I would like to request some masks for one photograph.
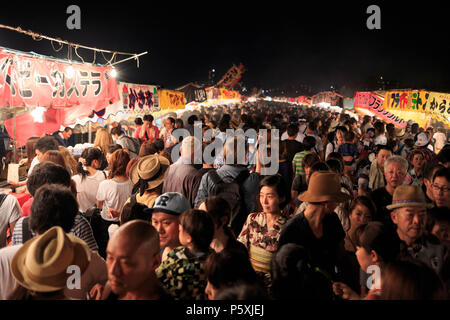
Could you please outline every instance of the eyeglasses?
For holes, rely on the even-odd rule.
[[[441,187],[437,186],[439,185],[433,184],[432,183],[432,188],[436,191],[438,191],[436,192],[442,191],[442,193],[447,193],[449,192],[449,188],[445,186]]]

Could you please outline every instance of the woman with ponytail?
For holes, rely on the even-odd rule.
[[[130,160],[130,156],[126,151],[119,149],[112,154],[110,160],[110,169],[108,179],[100,183],[96,194],[97,206],[101,211],[100,215],[102,219],[97,219],[96,223],[92,223],[92,227],[94,230],[94,235],[99,246],[99,253],[102,257],[106,257],[106,246],[109,238],[108,229],[111,224],[118,224],[119,222],[118,216],[123,206],[132,193],[133,185],[126,173],[127,166]]]
[[[79,205],[79,210],[84,213],[96,204],[96,195],[100,182],[106,179],[106,174],[102,171],[98,170],[100,167],[104,156],[101,150],[97,148],[92,147],[84,150],[79,159],[77,166],[77,170],[78,174],[72,177],[76,184],[77,190],[77,198]]]

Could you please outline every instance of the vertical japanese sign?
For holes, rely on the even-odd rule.
[[[175,110],[184,109],[185,107],[185,100],[184,93],[182,92],[164,89],[158,91],[161,107],[162,110]]]
[[[23,105],[30,107],[41,106],[61,109],[76,107],[78,116],[82,117],[90,114],[93,110],[98,111],[119,100],[119,97],[116,80],[110,76],[111,68],[79,64],[72,64],[73,72],[69,70],[70,64],[44,58],[24,56],[16,54],[0,49],[0,107],[9,106],[14,107]],[[80,110],[83,114],[79,114]]]
[[[242,76],[245,70],[244,66],[241,63],[239,66],[233,65],[216,85],[218,87],[226,88],[226,89],[230,90],[238,83]]]

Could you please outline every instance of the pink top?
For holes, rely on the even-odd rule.
[[[149,138],[150,141],[154,141],[154,140],[159,138],[159,131],[158,127],[153,125],[152,128],[154,128],[155,134],[154,138],[151,134],[151,130],[149,129],[147,129],[147,134]],[[138,127],[133,135],[134,138],[139,138],[140,133],[142,128],[142,126]],[[140,138],[142,142],[146,142],[147,140],[146,136],[145,135],[141,138]]]

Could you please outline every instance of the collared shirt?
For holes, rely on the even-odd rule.
[[[404,241],[400,241],[400,257],[411,257],[425,263],[439,274],[441,274],[443,270],[444,261],[445,253],[445,247],[441,245],[438,239],[431,235],[425,234],[416,240],[412,246],[408,246]]]
[[[259,212],[250,214],[247,219],[237,240],[243,243],[247,249],[252,245],[256,246],[271,252],[275,252],[278,248],[279,239],[282,227],[285,225],[289,218],[286,214],[282,214],[279,216],[270,230],[268,230],[266,215],[264,212]]]
[[[198,253],[191,252],[187,247],[181,246],[170,251],[166,259],[161,264],[157,271],[157,276],[164,288],[173,296],[175,300],[206,300],[205,290],[207,283],[207,281],[204,269],[204,263],[209,254],[209,253]]]

